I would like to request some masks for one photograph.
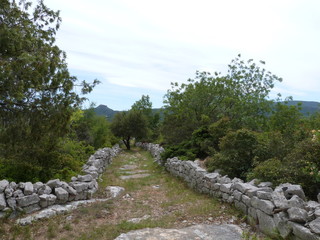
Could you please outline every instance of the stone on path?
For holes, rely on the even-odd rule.
[[[108,186],[107,188],[106,186],[106,191],[108,199],[109,198],[117,198],[126,190],[122,187],[116,186]]]
[[[150,176],[151,175],[146,173],[144,174],[137,174],[124,176],[120,176],[120,179],[123,180],[131,179],[142,178]]]
[[[236,225],[228,224],[223,225],[196,225],[182,229],[169,229],[153,228],[149,228],[138,230],[128,232],[120,235],[114,240],[132,240],[136,239],[143,240],[187,240],[193,239],[210,240],[238,240],[242,239],[242,231],[240,227]]]

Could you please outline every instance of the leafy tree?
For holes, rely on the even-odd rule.
[[[130,150],[130,141],[132,138],[136,138],[138,140],[146,136],[148,130],[147,125],[147,120],[143,113],[141,111],[131,110],[128,112],[122,112],[118,113],[115,115],[111,125],[111,129],[114,135],[122,139],[122,141],[125,145],[128,150]]]
[[[150,118],[151,120],[152,116],[152,102],[150,101],[150,97],[147,95],[142,95],[141,99],[137,101],[132,105],[131,109],[135,111],[142,111],[145,116],[149,119]]]
[[[78,80],[67,71],[66,54],[55,45],[55,35],[61,22],[58,12],[52,11],[44,5],[43,1],[39,1],[37,6],[32,9],[30,1],[22,1],[18,4],[13,0],[0,0],[0,131],[0,156],[15,165],[20,165],[23,171],[28,169],[32,173],[23,180],[46,178],[45,170],[48,166],[52,167],[56,161],[56,154],[54,154],[58,147],[59,139],[67,134],[70,118],[75,108],[79,106],[86,99],[79,96],[74,89]],[[89,93],[98,81],[90,85],[84,81],[79,85],[83,94]]]
[[[111,132],[110,125],[109,121],[103,116],[100,116],[96,114],[93,107],[83,111],[81,110],[76,111],[72,117],[71,126],[71,133],[69,134],[70,138],[74,139],[78,141],[83,141],[87,145],[91,145],[96,149],[104,147],[110,147],[116,143],[115,139]]]
[[[245,178],[248,173],[251,169],[253,165],[254,155],[255,150],[257,146],[257,138],[255,133],[249,130],[245,129],[241,129],[233,132],[228,132],[227,135],[222,138],[220,142],[219,147],[221,151],[214,155],[212,160],[209,162],[207,164],[209,171],[212,171],[218,169],[222,170],[222,174],[227,174],[230,178],[237,177]]]
[[[131,110],[137,111],[141,111],[146,118],[147,120],[148,129],[148,133],[145,140],[151,142],[155,140],[158,136],[159,134],[159,130],[160,116],[159,112],[154,113],[152,109],[152,102],[150,101],[150,97],[147,95],[142,95],[141,99],[137,101],[132,105]]]
[[[170,144],[176,144],[190,138],[194,130],[202,126],[203,115],[207,117],[210,121],[209,123],[213,123],[224,117],[228,118],[233,128],[240,128],[244,127],[252,130],[260,129],[266,120],[266,113],[271,111],[271,105],[268,96],[276,81],[281,81],[281,78],[274,75],[254,63],[252,59],[245,62],[241,60],[240,56],[235,58],[228,67],[228,73],[224,76],[218,73],[212,75],[208,72],[197,72],[195,79],[189,79],[187,84],[172,83],[172,89],[168,91],[165,97],[165,116],[163,126],[163,133],[166,141]],[[265,64],[262,60],[260,64]]]

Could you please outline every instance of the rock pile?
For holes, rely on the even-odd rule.
[[[112,161],[112,158],[118,154],[120,150],[119,146],[101,149],[91,156],[88,161],[83,167],[83,171],[87,175],[79,175],[76,177],[72,177],[71,182],[67,183],[58,179],[50,180],[46,183],[38,182],[33,184],[30,182],[25,182],[17,183],[4,180],[0,181],[0,218],[11,213],[13,217],[16,212],[31,213],[55,204],[63,204],[67,202],[73,201],[90,199],[92,197],[93,193],[97,191],[98,187],[97,179],[99,176]]]
[[[153,157],[155,162],[156,162],[160,165],[164,165],[164,163],[161,158],[161,153],[164,152],[164,148],[159,145],[160,144],[156,144],[144,143],[139,142],[135,144],[137,145],[135,146],[140,147],[150,152]]]
[[[276,237],[279,235],[285,239],[292,237],[297,240],[320,240],[320,203],[313,201],[306,201],[304,192],[300,185],[295,185],[288,183],[282,184],[274,189],[270,187],[272,184],[268,182],[264,182],[257,184],[253,181],[245,183],[240,179],[235,178],[231,179],[227,176],[222,176],[218,173],[209,173],[194,162],[190,161],[182,161],[177,158],[167,159],[165,166],[167,170],[173,175],[181,178],[188,183],[189,186],[197,191],[211,195],[211,196],[220,198],[226,202],[232,203],[247,216],[251,224],[257,225],[262,232],[271,237]],[[149,145],[146,149],[157,149]]]

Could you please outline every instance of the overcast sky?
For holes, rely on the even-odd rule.
[[[161,107],[164,94],[170,87],[170,82],[183,82],[195,76],[196,70],[217,71],[224,71],[231,60],[241,53],[244,59],[266,60],[265,68],[283,79],[283,83],[275,85],[274,92],[280,92],[283,97],[291,96],[296,100],[320,101],[320,0],[219,0],[163,0],[159,1],[147,0],[44,0],[47,6],[55,10],[61,10],[62,24],[57,36],[57,45],[67,53],[67,60],[70,72],[81,80],[91,81],[96,78],[103,82],[88,96],[90,101],[98,104],[104,104],[115,110],[127,110],[130,106],[143,95],[149,94],[154,107]]]

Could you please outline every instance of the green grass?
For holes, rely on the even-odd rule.
[[[31,225],[26,227],[16,226],[9,228],[9,234],[4,233],[6,229],[0,225],[0,233],[5,235],[4,239],[36,239],[39,235],[44,236],[48,239],[76,239],[81,240],[88,239],[97,240],[101,239],[106,240],[115,238],[121,234],[132,230],[157,227],[164,228],[174,228],[180,225],[183,220],[188,219],[190,223],[195,219],[205,220],[209,217],[213,217],[227,216],[225,217],[239,216],[239,212],[232,207],[208,196],[196,192],[192,190],[180,179],[173,177],[165,171],[163,167],[158,166],[148,152],[135,149],[131,151],[125,151],[114,159],[113,164],[109,166],[99,182],[99,189],[94,198],[106,198],[105,188],[110,185],[115,186],[120,186],[125,188],[125,193],[134,196],[134,200],[110,200],[105,202],[101,202],[81,207],[69,214],[56,216],[48,220],[36,222]],[[118,178],[124,174],[120,167],[130,164],[133,164],[137,166],[136,170],[147,170],[151,175],[143,178],[124,180]],[[151,215],[150,218],[139,223],[133,223],[126,221],[132,218],[139,218],[145,215]],[[246,235],[246,239],[255,240],[254,236]],[[108,217],[115,217],[117,220],[110,221]],[[159,189],[153,189],[154,185],[160,185]],[[116,218],[121,209],[123,213]],[[65,219],[72,214],[71,220]],[[156,215],[153,214],[156,207]],[[158,195],[153,197],[152,193]]]

